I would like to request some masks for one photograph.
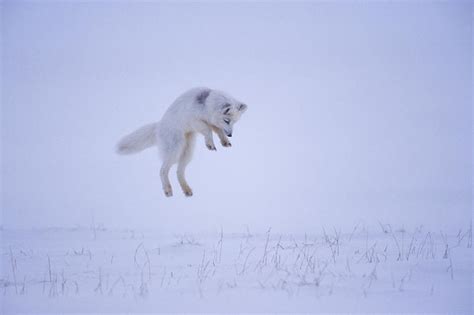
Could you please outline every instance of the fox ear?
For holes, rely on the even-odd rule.
[[[203,89],[196,97],[196,101],[200,104],[205,104],[205,102],[210,93],[210,90],[208,89]]]
[[[242,105],[241,103],[238,107],[238,110],[242,113],[246,111],[247,109],[247,105],[242,103]]]
[[[231,108],[231,105],[227,103],[222,106],[222,110],[224,115],[228,114]]]

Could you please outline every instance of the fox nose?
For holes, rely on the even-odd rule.
[[[226,136],[231,137],[232,137],[232,133],[230,133]]]

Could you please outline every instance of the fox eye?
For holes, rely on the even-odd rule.
[[[230,119],[226,119],[228,118],[224,119],[224,121],[227,125],[228,124],[230,123]]]
[[[223,104],[225,105],[222,107],[224,110],[223,114],[225,115],[228,114],[231,108],[231,105],[229,103],[225,103],[227,104]]]

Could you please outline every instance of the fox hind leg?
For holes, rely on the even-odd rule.
[[[172,165],[173,164],[168,162],[170,161],[165,161],[162,166],[160,170],[160,175],[162,183],[163,190],[166,197],[170,197],[173,196],[172,188],[170,183],[168,174],[170,169]]]
[[[179,159],[177,169],[177,175],[179,183],[182,189],[185,196],[189,197],[193,195],[192,189],[189,186],[185,178],[185,168],[189,163],[192,157],[194,147],[195,139],[195,135],[190,133],[185,136],[185,145]]]
[[[160,142],[161,146],[159,146],[163,160],[162,166],[160,170],[160,176],[162,184],[163,189],[165,196],[169,197],[173,196],[172,187],[169,178],[169,173],[170,169],[174,164],[178,162],[182,152],[186,144],[184,135],[176,134],[178,133],[172,134],[168,133],[165,137],[160,137]]]

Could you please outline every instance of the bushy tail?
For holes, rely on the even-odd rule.
[[[137,153],[146,149],[156,144],[156,130],[159,123],[151,123],[143,126],[130,134],[122,138],[118,143],[116,147],[116,153],[123,155]]]

